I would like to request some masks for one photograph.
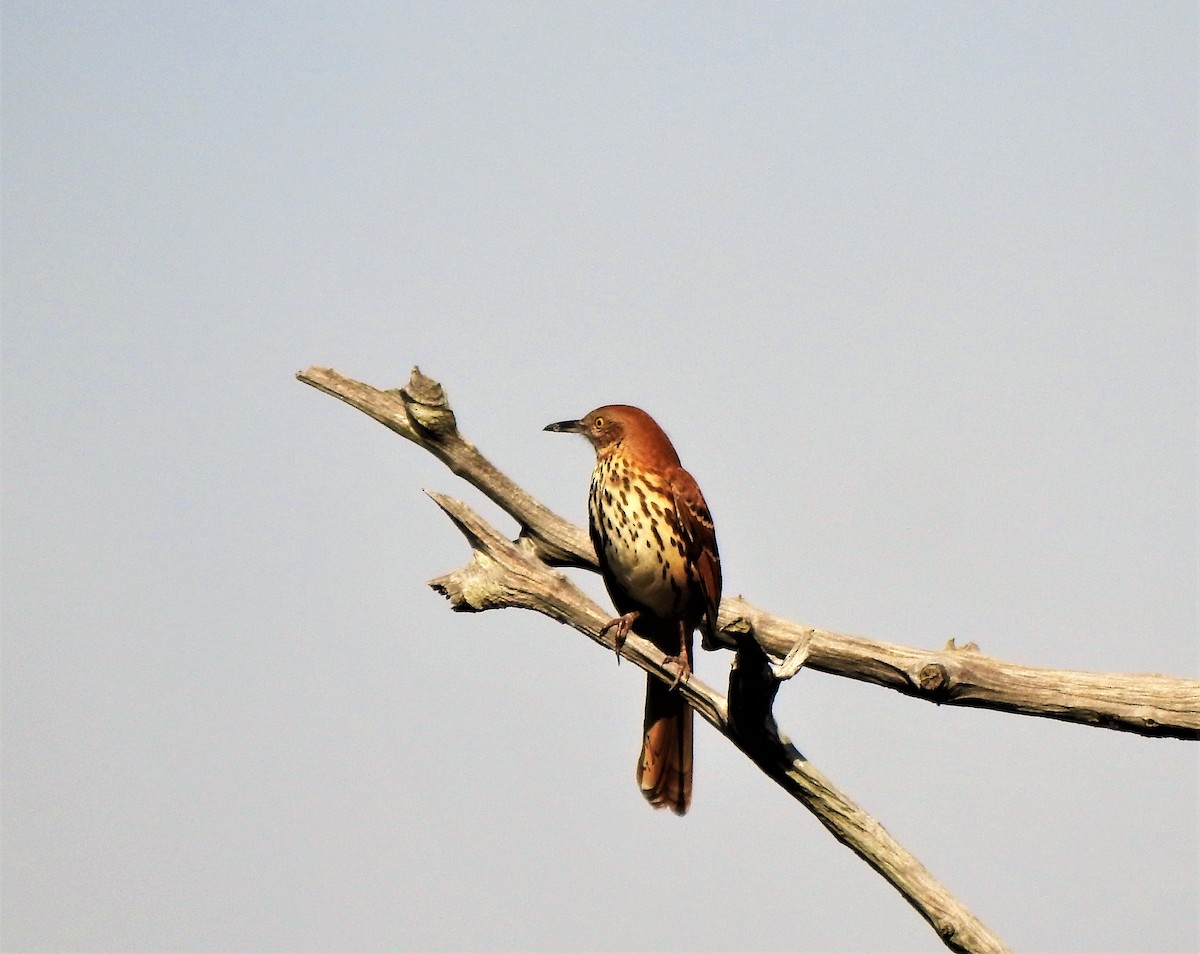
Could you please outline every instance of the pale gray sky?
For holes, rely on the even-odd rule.
[[[532,614],[453,615],[424,582],[466,561],[467,548],[421,489],[480,499],[433,461],[359,414],[293,381],[296,369],[324,363],[385,388],[403,383],[413,363],[445,383],[467,437],[555,510],[582,522],[591,450],[540,428],[612,400],[643,405],[665,425],[715,511],[728,591],[805,623],[920,646],[975,639],[988,654],[1041,666],[1197,674],[1196,5],[1187,2],[733,4],[61,3],[3,3],[3,946],[9,951],[682,950],[937,951],[941,944],[897,895],[704,725],[697,727],[694,808],[684,820],[650,811],[633,785],[643,677],[580,637]],[[1190,951],[1198,948],[1197,746],[979,711],[942,709],[848,681],[806,672],[782,689],[777,714],[797,744],[1019,951]],[[725,654],[699,660],[705,679],[721,682]]]

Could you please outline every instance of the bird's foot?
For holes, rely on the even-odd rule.
[[[676,689],[681,683],[686,681],[691,673],[691,668],[687,660],[686,656],[668,656],[664,658],[664,665],[674,665],[676,668],[676,674],[672,682],[669,687],[669,691]]]
[[[601,627],[599,635],[603,636],[610,629],[614,630],[614,647],[619,659],[621,651],[634,622],[641,616],[637,610],[612,619]]]

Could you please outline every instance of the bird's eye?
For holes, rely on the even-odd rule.
[[[598,430],[603,428],[605,424],[605,418],[601,417],[596,417],[593,424],[594,429]]]

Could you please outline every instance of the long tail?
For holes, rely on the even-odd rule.
[[[678,691],[672,689],[655,677],[647,676],[647,684],[643,742],[637,768],[637,780],[642,793],[655,808],[668,807],[679,816],[685,814],[691,802],[693,766],[693,711]]]
[[[668,807],[679,816],[686,813],[691,802],[693,765],[693,710],[679,692],[651,675],[647,679],[643,740],[637,768],[637,780],[642,793],[655,808]],[[656,645],[668,655],[684,656],[688,672],[692,663],[692,634],[680,620],[674,620],[653,628],[659,630],[650,634]]]

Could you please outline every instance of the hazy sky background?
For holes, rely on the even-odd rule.
[[[809,624],[922,647],[974,640],[994,656],[1050,667],[1197,675],[1196,5],[1183,2],[681,4],[61,3],[3,3],[3,945],[8,951],[679,950],[938,951],[937,937],[888,886],[702,723],[697,728],[694,808],[684,820],[649,810],[634,785],[643,675],[572,632],[531,614],[455,615],[424,582],[466,562],[469,550],[421,489],[462,495],[513,533],[512,523],[415,447],[292,376],[315,363],[391,388],[417,364],[446,385],[465,436],[557,512],[582,523],[592,455],[585,442],[540,430],[607,401],[639,403],[664,423],[715,512],[728,592]],[[1019,951],[1193,951],[1200,947],[1197,746],[924,702],[807,671],[781,690],[778,719],[800,748]],[[729,656],[701,658],[700,675],[722,685]]]

